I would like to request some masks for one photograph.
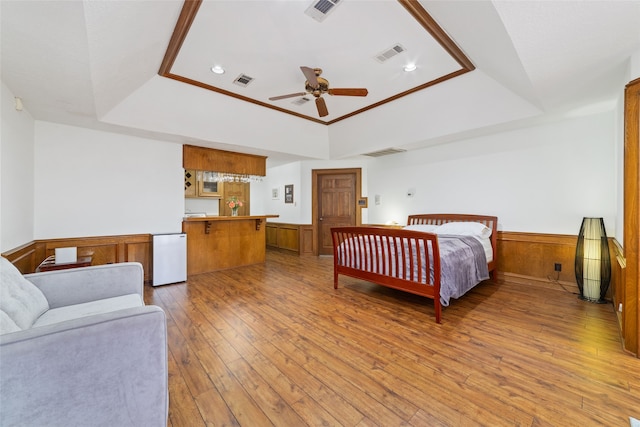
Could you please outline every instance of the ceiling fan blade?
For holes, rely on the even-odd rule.
[[[327,90],[330,95],[349,96],[367,96],[368,92],[367,88],[331,88]]]
[[[304,92],[300,92],[302,93],[296,93],[278,96],[268,98],[273,101],[282,99],[295,97],[302,96],[306,95],[308,93]]]
[[[317,88],[319,85],[316,74],[314,69],[309,67],[301,66],[300,68],[309,83],[310,87]]]
[[[325,101],[322,97],[318,97],[317,99],[316,97],[316,106],[320,117],[323,117],[328,115],[328,110]]]

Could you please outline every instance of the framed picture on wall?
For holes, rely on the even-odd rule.
[[[293,203],[293,184],[289,185],[285,185],[285,194],[284,192],[285,203]]]

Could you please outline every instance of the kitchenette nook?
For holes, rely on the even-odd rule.
[[[185,171],[185,215],[182,225],[182,231],[187,234],[187,274],[191,275],[265,262],[266,250],[266,218],[278,218],[278,215],[250,215],[250,183],[266,175],[266,157],[184,145],[183,150],[183,167]]]

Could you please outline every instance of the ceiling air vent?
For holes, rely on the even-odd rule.
[[[375,56],[376,60],[382,63],[395,56],[405,51],[404,47],[399,44],[397,44],[392,47],[380,53]]]
[[[248,86],[253,80],[254,78],[251,77],[244,74],[240,74],[233,82],[235,84],[244,87]]]
[[[341,0],[316,0],[305,10],[305,14],[306,14],[314,19],[319,22],[321,22],[326,18],[328,14],[334,10]]]
[[[398,153],[405,152],[407,151],[403,149],[391,148],[387,148],[389,149],[385,149],[373,152],[362,154],[364,155],[372,157],[379,157]]]
[[[311,99],[307,97],[302,97],[293,101],[292,103],[299,106],[302,105],[306,104],[307,102],[311,101]]]

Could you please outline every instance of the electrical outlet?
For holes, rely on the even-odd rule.
[[[563,271],[562,270],[562,266],[561,263],[555,263],[554,266],[554,271],[559,272]]]

